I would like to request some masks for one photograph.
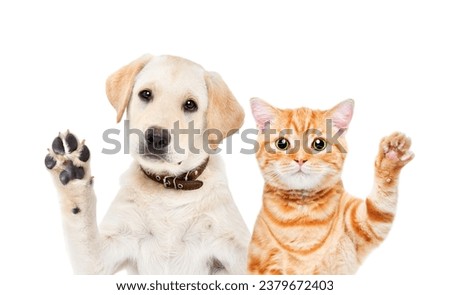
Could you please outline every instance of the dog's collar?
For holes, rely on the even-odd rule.
[[[141,165],[141,169],[146,176],[150,179],[156,182],[163,184],[164,188],[168,189],[183,190],[196,190],[203,186],[203,182],[199,180],[196,180],[204,171],[209,161],[209,156],[201,165],[183,174],[175,176],[169,175],[164,175],[152,173],[147,172]]]

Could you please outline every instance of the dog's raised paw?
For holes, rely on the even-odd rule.
[[[68,131],[63,134],[61,133],[53,140],[51,148],[45,158],[45,166],[55,174],[58,176],[59,180],[63,185],[67,185],[71,180],[80,180],[85,178],[88,167],[88,161],[90,158],[90,152],[88,148],[84,143],[84,141],[79,142],[75,135],[74,135]]]

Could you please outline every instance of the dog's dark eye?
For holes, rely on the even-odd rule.
[[[190,99],[186,101],[183,107],[185,111],[189,112],[193,112],[197,111],[198,108],[196,103],[192,100]]]
[[[153,96],[152,91],[147,89],[140,91],[138,95],[139,95],[140,99],[145,102],[148,102],[152,100]]]
[[[282,138],[277,139],[277,141],[275,143],[276,147],[281,150],[287,150],[289,148],[290,144],[290,143],[287,139],[282,137]]]
[[[312,148],[317,151],[323,151],[327,146],[327,142],[322,138],[316,138],[312,143]]]

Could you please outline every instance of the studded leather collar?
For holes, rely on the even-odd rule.
[[[154,181],[162,184],[166,189],[185,190],[196,190],[203,186],[203,182],[199,180],[196,180],[204,171],[209,161],[209,156],[201,165],[183,174],[175,176],[171,175],[167,175],[152,173],[147,172],[146,170],[141,167],[141,169],[146,176],[150,179]]]

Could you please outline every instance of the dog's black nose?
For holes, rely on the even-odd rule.
[[[167,152],[167,148],[170,142],[171,138],[169,131],[167,129],[163,129],[159,127],[154,126],[149,128],[147,128],[145,136],[146,140],[149,151],[153,153],[165,153]]]

